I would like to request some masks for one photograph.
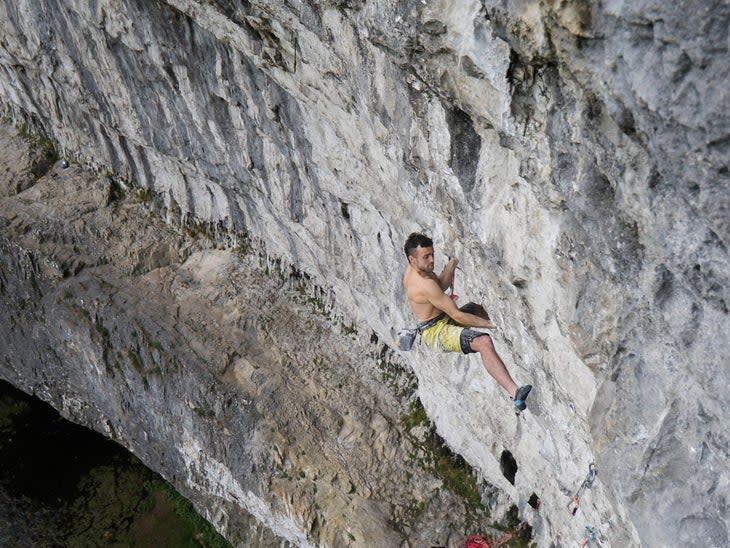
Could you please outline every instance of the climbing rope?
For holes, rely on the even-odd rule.
[[[597,470],[594,463],[590,463],[588,473],[575,495],[571,499],[571,501],[568,505],[572,515],[575,515],[581,502],[581,498],[584,491],[592,487],[597,475]]]

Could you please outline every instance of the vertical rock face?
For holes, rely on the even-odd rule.
[[[457,292],[486,306],[497,325],[494,342],[517,380],[535,384],[528,412],[519,420],[476,358],[435,355],[421,349],[393,360],[416,374],[420,399],[443,439],[491,484],[496,508],[513,502],[532,523],[538,545],[579,543],[588,524],[608,546],[725,545],[729,542],[728,403],[728,170],[728,35],[730,8],[726,2],[255,2],[22,0],[0,4],[0,100],[9,116],[43,129],[66,155],[154,192],[168,226],[138,214],[152,193],[129,205],[108,182],[98,188],[57,171],[26,191],[29,169],[9,169],[3,183],[3,298],[12,318],[4,324],[3,377],[128,445],[157,469],[186,486],[230,538],[253,526],[237,509],[243,508],[270,530],[298,544],[397,544],[403,540],[445,542],[449,519],[463,524],[455,495],[434,495],[433,477],[399,457],[411,449],[399,420],[406,397],[378,383],[384,358],[394,330],[411,322],[400,286],[403,239],[416,228],[433,234],[438,252],[460,258]],[[252,284],[247,276],[265,278],[262,263],[186,239],[176,228],[196,222],[226,230],[232,246],[243,233],[308,281]],[[574,517],[566,506],[594,460],[600,472]],[[316,302],[333,306],[346,329],[323,329]],[[308,295],[297,309],[281,287]],[[527,503],[534,493],[542,501],[538,516]]]

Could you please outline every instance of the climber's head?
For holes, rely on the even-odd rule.
[[[433,272],[434,264],[434,256],[433,243],[432,239],[425,235],[420,233],[411,233],[405,242],[404,249],[409,264],[418,270],[429,272]]]

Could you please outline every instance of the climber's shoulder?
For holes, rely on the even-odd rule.
[[[409,266],[406,270],[403,277],[403,285],[409,299],[416,301],[421,301],[428,300],[427,297],[437,293],[441,292],[436,276],[426,276],[422,275]]]

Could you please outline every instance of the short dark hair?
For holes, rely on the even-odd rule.
[[[406,240],[404,247],[404,250],[406,257],[413,256],[415,251],[418,247],[433,247],[433,242],[431,238],[421,233],[414,232],[410,234]]]

